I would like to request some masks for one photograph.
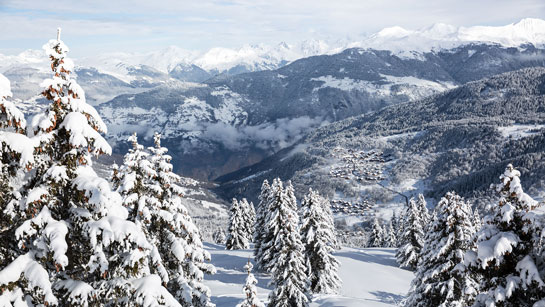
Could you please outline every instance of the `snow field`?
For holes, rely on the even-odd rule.
[[[395,248],[367,248],[363,249],[342,247],[342,249],[334,252],[334,256],[340,262],[339,275],[343,282],[339,295],[313,295],[310,306],[339,307],[357,307],[394,306],[401,301],[409,290],[410,283],[414,276],[412,272],[399,268],[395,260]],[[223,245],[204,243],[206,249],[211,255],[213,265],[217,268],[217,273],[213,275],[206,275],[204,284],[210,288],[212,293],[212,302],[219,307],[234,307],[243,300],[242,290],[247,274],[243,268],[249,258],[254,264],[253,249],[245,250],[226,250]],[[271,276],[254,271],[254,275],[258,281],[257,288],[259,298],[265,302],[271,289],[268,285]]]

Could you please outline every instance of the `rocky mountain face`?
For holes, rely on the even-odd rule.
[[[371,113],[349,118],[320,128],[307,135],[291,146],[260,162],[217,179],[220,184],[218,191],[226,197],[240,195],[255,199],[262,180],[277,177],[295,182],[298,193],[303,193],[310,187],[317,189],[334,199],[357,199],[364,195],[371,201],[403,203],[403,199],[391,191],[410,196],[423,191],[428,198],[438,199],[448,191],[455,191],[465,196],[478,206],[485,205],[495,194],[490,192],[490,183],[497,183],[498,177],[509,162],[522,171],[522,184],[530,194],[541,200],[545,198],[545,115],[545,68],[539,67],[518,70],[471,82],[457,88],[421,100],[393,105]],[[388,157],[383,164],[383,179],[379,182],[355,182],[340,178],[334,178],[329,171],[340,162],[334,154],[336,148],[351,148],[357,150],[379,152]]]
[[[337,54],[317,56],[301,59],[278,69],[233,75],[220,75],[199,83],[166,82],[143,93],[121,95],[108,102],[102,104],[97,108],[110,128],[109,137],[118,152],[124,152],[126,137],[134,131],[148,139],[155,130],[161,133],[179,164],[175,166],[182,174],[209,180],[257,162],[277,151],[287,147],[297,141],[306,133],[327,123],[344,119],[352,116],[376,111],[384,107],[417,100],[449,90],[467,82],[526,67],[545,66],[545,50],[529,45],[517,48],[510,48],[487,44],[469,44],[452,49],[416,54],[412,57],[402,57],[388,51],[352,48]],[[204,77],[204,72],[193,69],[195,74]]]

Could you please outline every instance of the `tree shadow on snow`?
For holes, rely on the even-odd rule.
[[[238,284],[242,287],[245,283],[247,276],[247,274],[244,268],[249,258],[247,257],[225,254],[215,254],[213,257],[213,262],[217,269],[217,273],[213,275],[208,275],[204,278],[207,280],[215,280],[223,283]],[[252,272],[258,281],[258,286],[262,288],[267,288],[267,285],[270,280],[270,276],[266,275],[254,270],[253,272]],[[250,259],[252,264],[255,266],[253,259]]]
[[[387,254],[383,254],[379,255],[368,253],[364,251],[356,252],[335,252],[334,254],[335,256],[344,257],[359,261],[384,265],[386,266],[399,267],[398,263],[397,263],[393,254],[392,255],[392,250],[387,249],[381,250],[383,249],[375,249],[378,251],[384,251],[389,253]]]
[[[378,291],[374,292],[369,292],[377,298],[377,300],[371,300],[373,301],[377,301],[382,303],[394,305],[398,305],[405,297],[401,295],[396,294],[383,291]]]

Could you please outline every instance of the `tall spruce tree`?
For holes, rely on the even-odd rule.
[[[423,233],[422,215],[420,209],[415,200],[411,198],[409,202],[409,206],[406,211],[404,217],[403,233],[401,235],[401,243],[396,254],[396,258],[401,267],[411,270],[416,270],[421,249],[423,244],[424,232]]]
[[[249,249],[247,222],[244,215],[245,213],[244,211],[245,207],[241,201],[240,203],[235,199],[233,198],[230,210],[230,220],[226,242],[226,247],[228,250]]]
[[[271,196],[272,192],[271,187],[266,179],[262,182],[261,192],[259,198],[259,202],[257,207],[255,227],[254,238],[254,255],[257,266],[258,269],[263,269],[262,264],[262,243],[265,239],[266,228],[265,227],[268,211],[268,207],[271,200]]]
[[[477,247],[475,252],[468,252],[473,272],[482,276],[479,293],[476,299],[475,306],[531,306],[542,298],[545,285],[539,273],[536,263],[538,257],[537,250],[540,245],[540,232],[534,211],[539,204],[523,191],[520,181],[520,173],[510,163],[500,177],[501,183],[495,186],[501,197],[497,205],[492,206],[490,213],[484,218],[482,227],[477,236]]]
[[[277,253],[275,242],[274,242],[276,235],[275,229],[270,225],[271,221],[275,219],[274,215],[280,206],[280,202],[285,200],[284,190],[282,181],[278,178],[275,178],[268,192],[263,199],[267,199],[267,201],[262,209],[263,211],[263,223],[261,231],[259,249],[257,252],[256,260],[259,269],[270,273],[270,263]]]
[[[425,237],[415,278],[412,283],[411,289],[406,304],[408,306],[457,306],[462,307],[471,305],[475,296],[478,283],[468,271],[464,263],[464,255],[474,244],[472,240],[475,233],[471,208],[467,202],[453,192],[449,192],[440,200],[435,209],[432,220]]]
[[[23,113],[9,99],[12,95],[9,80],[0,73],[0,268],[4,267],[12,261],[14,256],[13,252],[14,246],[9,245],[13,242],[14,230],[13,225],[19,222],[16,220],[19,216],[16,212],[21,196],[19,191],[21,179],[25,171],[29,169],[34,163],[34,143],[25,135],[26,123]]]
[[[386,224],[383,230],[385,234],[383,242],[384,242],[383,246],[386,247],[397,247],[397,239],[396,232],[393,225],[392,221],[391,219],[387,225]]]
[[[150,179],[148,195],[149,199],[149,205],[148,212],[142,211],[146,225],[145,231],[151,235],[150,241],[155,244],[168,274],[168,283],[166,276],[161,276],[164,282],[167,282],[168,289],[181,302],[185,305],[198,306],[213,306],[210,300],[211,291],[203,282],[204,274],[213,274],[217,271],[212,264],[208,263],[211,259],[210,254],[204,249],[199,230],[194,223],[182,201],[183,189],[180,185],[186,178],[181,177],[173,172],[172,157],[167,154],[168,148],[161,146],[161,135],[154,132],[154,146],[149,148],[151,154],[147,157],[156,173]]]
[[[371,233],[369,239],[368,247],[383,247],[383,242],[384,236],[383,229],[379,222],[377,217],[375,216],[373,220]]]
[[[308,282],[305,264],[304,247],[301,241],[299,229],[299,218],[297,212],[297,205],[292,186],[290,182],[283,191],[281,182],[279,178],[273,186],[274,193],[271,207],[270,218],[267,225],[272,231],[272,240],[268,242],[271,248],[267,249],[264,254],[264,258],[268,260],[268,268],[272,275],[270,285],[274,287],[269,296],[269,306],[294,306],[303,307],[308,306],[309,301],[308,286]]]
[[[246,236],[246,238],[248,242],[252,242],[253,240],[253,236],[255,229],[256,218],[256,214],[253,203],[249,203],[246,198],[243,198],[239,203],[240,206],[242,210],[242,213],[244,221],[244,229]]]
[[[146,237],[134,223],[126,220],[129,212],[122,206],[119,194],[112,192],[108,182],[98,177],[92,168],[91,155],[111,154],[111,149],[100,133],[106,133],[106,127],[95,109],[86,103],[84,92],[70,74],[74,66],[72,61],[65,56],[69,49],[60,39],[60,28],[57,38],[48,42],[44,48],[52,63],[53,78],[45,80],[43,94],[50,103],[45,112],[35,117],[28,133],[36,147],[34,158],[34,167],[20,191],[21,201],[10,213],[14,222],[10,229],[14,234],[10,241],[12,252],[8,255],[2,255],[9,264],[0,271],[0,301],[9,304],[25,306],[41,305],[52,306],[125,305],[131,302],[135,305],[160,303],[169,306],[181,306],[162,285],[158,276],[149,273],[148,257],[151,251],[151,246]]]
[[[236,306],[238,307],[265,307],[265,305],[257,296],[257,290],[256,285],[258,282],[252,273],[251,273],[253,266],[249,260],[248,261],[244,268],[247,272],[248,276],[247,276],[245,285],[243,289],[243,294],[245,295],[245,299],[241,303]]]
[[[420,213],[422,222],[424,226],[424,229],[428,226],[432,218],[427,207],[427,203],[423,195],[424,194],[418,194],[417,206]]]
[[[335,235],[332,231],[330,224],[330,212],[324,211],[324,206],[323,204],[326,200],[310,188],[308,193],[301,204],[302,219],[301,230],[301,236],[304,247],[307,266],[307,273],[310,284],[310,290],[315,293],[336,293],[340,287],[341,281],[338,275],[339,262],[332,256],[333,247],[336,242]]]

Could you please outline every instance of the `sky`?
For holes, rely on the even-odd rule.
[[[214,47],[236,48],[246,44],[276,44],[283,41],[291,43],[307,39],[322,39],[326,40],[353,39],[379,31],[385,27],[400,26],[409,29],[419,29],[439,22],[460,26],[488,25],[495,26],[510,24],[527,17],[545,19],[545,1],[541,0],[329,0],[200,0],[196,1],[176,0],[96,0],[92,1],[56,0],[0,0],[0,54],[17,54],[28,49],[40,49],[43,44],[55,36],[57,27],[63,27],[63,40],[70,46],[73,56],[90,56],[94,54],[117,51],[128,52],[146,52],[172,46],[201,51]]]

